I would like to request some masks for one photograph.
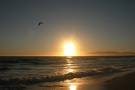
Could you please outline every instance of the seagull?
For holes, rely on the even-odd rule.
[[[38,24],[39,27],[41,24],[45,24],[44,23],[40,21]]]

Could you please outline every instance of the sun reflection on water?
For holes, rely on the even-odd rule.
[[[68,73],[71,73],[75,71],[72,69],[67,69]]]
[[[73,60],[71,58],[67,58],[66,60],[67,62],[66,66],[67,66],[66,72],[69,73],[74,73],[75,71],[73,64]],[[67,82],[69,89],[70,90],[77,90],[77,85],[74,81],[70,80]]]
[[[68,59],[66,59],[67,63],[67,71],[66,69],[67,73],[72,73],[76,71],[73,69],[72,63],[72,59],[71,61],[68,57]]]
[[[77,86],[73,83],[70,83],[69,86],[69,90],[77,90]]]

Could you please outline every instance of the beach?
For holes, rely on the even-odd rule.
[[[131,72],[133,73],[129,73],[120,77],[116,77],[111,79],[107,81],[105,81],[105,86],[106,90],[135,90],[135,72]]]
[[[135,0],[0,0],[0,90],[135,90]]]
[[[54,83],[56,84],[53,83],[52,85],[48,84],[50,85],[46,84],[43,84],[32,86],[31,87],[26,89],[27,90],[31,89],[34,90],[54,90],[52,89],[59,90],[135,90],[135,72],[131,72],[133,73],[126,73],[126,74],[115,77],[114,77],[111,79],[102,80],[99,78],[100,79],[90,78],[81,78],[81,80],[79,80],[79,83],[73,82],[78,80],[76,79],[70,80],[68,81],[73,83],[68,84],[64,82],[61,82],[61,84],[59,83]]]
[[[124,56],[122,57],[74,57],[70,58],[62,57],[0,57],[0,90],[133,90],[135,89],[134,85],[135,81],[135,75],[134,71],[135,65],[135,57],[128,57]]]

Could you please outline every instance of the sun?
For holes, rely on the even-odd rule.
[[[75,44],[72,42],[66,42],[64,45],[64,56],[75,56]]]

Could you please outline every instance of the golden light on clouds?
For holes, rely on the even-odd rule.
[[[72,42],[68,42],[64,43],[64,56],[75,56],[76,54],[76,48],[74,43]]]

